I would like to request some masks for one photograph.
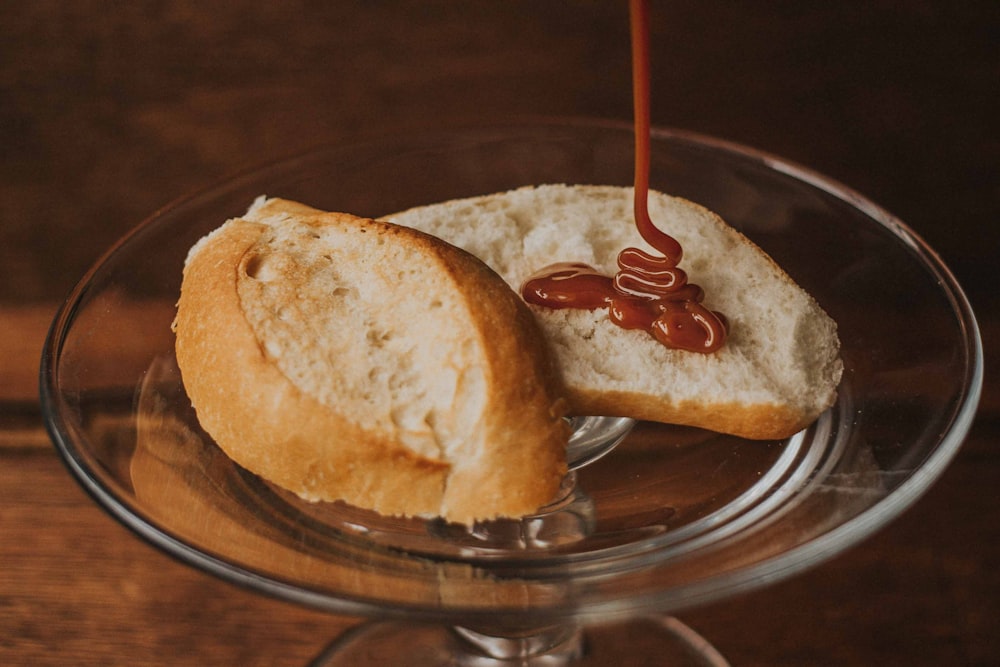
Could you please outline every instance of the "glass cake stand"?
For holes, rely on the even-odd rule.
[[[749,441],[693,429],[604,417],[577,419],[564,498],[535,517],[464,528],[435,521],[389,519],[339,503],[308,504],[233,465],[199,427],[176,370],[171,327],[185,255],[195,241],[263,193],[372,217],[427,203],[549,182],[630,185],[634,142],[630,124],[558,120],[436,130],[322,148],[233,177],[154,214],[110,250],[72,292],[53,323],[41,364],[41,398],[49,432],[72,474],[109,513],[154,545],[198,569],[265,594],[333,612],[372,618],[331,645],[317,665],[473,665],[726,664],[710,645],[670,614],[789,577],[861,541],[909,507],[944,470],[970,428],[982,385],[982,351],[974,315],[954,278],[933,251],[899,220],[856,193],[807,169],[748,148],[685,132],[653,130],[651,187],[689,198],[714,210],[768,251],[839,323],[845,369],[837,403],[813,425],[785,441]]]

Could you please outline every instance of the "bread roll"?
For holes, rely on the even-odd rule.
[[[528,514],[554,498],[565,471],[565,400],[534,319],[518,296],[482,262],[448,244],[413,229],[337,213],[322,213],[292,202],[258,200],[246,216],[229,221],[193,246],[186,263],[175,322],[176,354],[184,385],[203,428],[231,458],[250,471],[309,500],[340,500],[389,515],[441,516],[455,522]]]
[[[677,239],[685,249],[681,265],[691,281],[705,288],[705,306],[723,313],[729,321],[729,337],[723,349],[709,355],[667,348],[642,331],[622,329],[608,320],[606,309],[592,311],[531,307],[553,351],[575,414],[615,415],[699,427],[755,439],[782,439],[804,428],[833,403],[842,370],[836,326],[816,302],[754,244],[707,209],[682,199],[651,191],[648,202],[651,219],[663,231]],[[469,251],[493,268],[516,291],[531,274],[556,261],[582,262],[613,276],[618,252],[627,246],[652,250],[639,236],[634,225],[631,187],[545,185],[426,206],[387,216],[388,220],[432,234]]]

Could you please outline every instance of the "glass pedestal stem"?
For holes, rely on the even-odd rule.
[[[506,666],[511,665],[568,666],[579,660],[583,652],[583,633],[575,623],[539,629],[500,631],[494,628],[482,631],[458,625],[452,629],[459,637],[470,645],[471,652],[460,659],[460,664],[469,667]]]

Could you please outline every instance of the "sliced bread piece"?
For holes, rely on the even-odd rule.
[[[177,359],[185,387],[204,429],[234,461],[271,482],[312,500],[340,500],[389,515],[441,516],[455,522],[528,514],[554,498],[565,471],[565,446],[568,435],[560,386],[533,316],[513,291],[478,259],[442,241],[412,229],[338,213],[324,213],[288,201],[260,199],[244,217],[229,221],[193,246],[187,259],[175,323]]]
[[[836,326],[816,302],[754,244],[707,209],[682,199],[651,191],[648,202],[651,219],[663,231],[677,239],[685,249],[681,265],[692,282],[704,287],[706,306],[727,316],[729,337],[722,350],[709,355],[667,348],[642,331],[622,329],[609,321],[605,308],[596,311],[531,307],[554,352],[575,414],[613,415],[694,426],[756,439],[784,438],[805,427],[834,402],[842,370]],[[387,220],[432,234],[469,251],[493,268],[516,291],[531,274],[554,262],[582,262],[613,276],[618,252],[628,246],[653,251],[638,235],[633,220],[633,190],[624,187],[546,185],[425,206],[386,216]]]

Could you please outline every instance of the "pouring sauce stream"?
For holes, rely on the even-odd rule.
[[[617,257],[618,271],[613,277],[605,276],[589,265],[575,262],[562,262],[548,266],[528,278],[521,287],[522,296],[527,302],[550,308],[608,309],[610,319],[622,328],[647,330],[657,340],[668,347],[706,353],[714,352],[722,346],[727,334],[726,317],[703,306],[704,290],[688,282],[686,273],[678,267],[684,251],[678,241],[655,226],[648,212],[650,164],[649,0],[630,0],[631,46],[632,57],[635,152],[633,208],[636,228],[641,237],[661,255],[656,255],[637,248],[625,248]]]

